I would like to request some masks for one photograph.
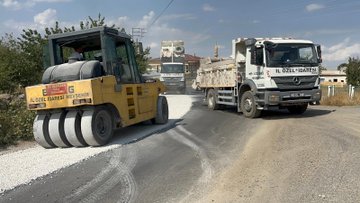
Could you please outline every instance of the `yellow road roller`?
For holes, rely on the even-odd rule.
[[[90,29],[51,35],[46,49],[44,49],[44,64],[48,67],[44,72],[42,79],[42,84],[26,87],[27,109],[36,111],[37,115],[33,124],[33,132],[36,142],[44,148],[65,147],[101,146],[107,143],[111,138],[115,129],[124,127],[145,121],[150,120],[155,124],[165,124],[168,120],[168,106],[166,97],[159,95],[165,91],[165,86],[159,81],[154,79],[146,80],[142,77],[136,64],[134,47],[130,36],[113,28],[105,27],[98,27]]]

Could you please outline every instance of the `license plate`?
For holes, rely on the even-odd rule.
[[[303,97],[306,95],[303,93],[292,93],[291,92],[290,97],[296,97],[294,98],[299,97]]]

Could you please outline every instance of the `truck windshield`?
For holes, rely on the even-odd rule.
[[[182,64],[163,64],[161,69],[161,73],[184,73],[184,65]]]
[[[267,44],[266,49],[267,67],[281,67],[288,66],[286,67],[299,66],[317,66],[318,64],[317,54],[315,48],[313,44]]]

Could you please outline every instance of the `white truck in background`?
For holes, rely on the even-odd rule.
[[[262,110],[266,110],[273,107],[286,108],[292,113],[301,114],[305,112],[309,103],[320,101],[321,97],[319,70],[319,66],[321,62],[321,47],[308,40],[297,40],[289,38],[239,38],[232,41],[232,54],[229,59],[212,61],[210,58],[202,61],[193,87],[202,89],[205,93],[205,98],[210,109],[219,109],[222,105],[236,106],[238,111],[243,113],[244,117],[255,118],[260,116]]]
[[[184,94],[186,90],[185,71],[185,55],[184,42],[180,40],[176,40],[172,41],[162,41],[161,44],[160,58],[161,64],[160,79],[165,85],[167,89],[167,93],[180,93]]]

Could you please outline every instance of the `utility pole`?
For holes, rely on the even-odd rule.
[[[144,36],[144,35],[146,32],[145,28],[132,28],[132,33],[131,35],[132,37],[135,41],[136,48],[137,53],[138,53],[142,54],[143,52],[143,48],[141,40]]]
[[[144,36],[145,32],[146,34],[146,29],[144,28],[132,28],[132,33],[131,35],[132,37],[136,42],[141,41],[141,40]]]

